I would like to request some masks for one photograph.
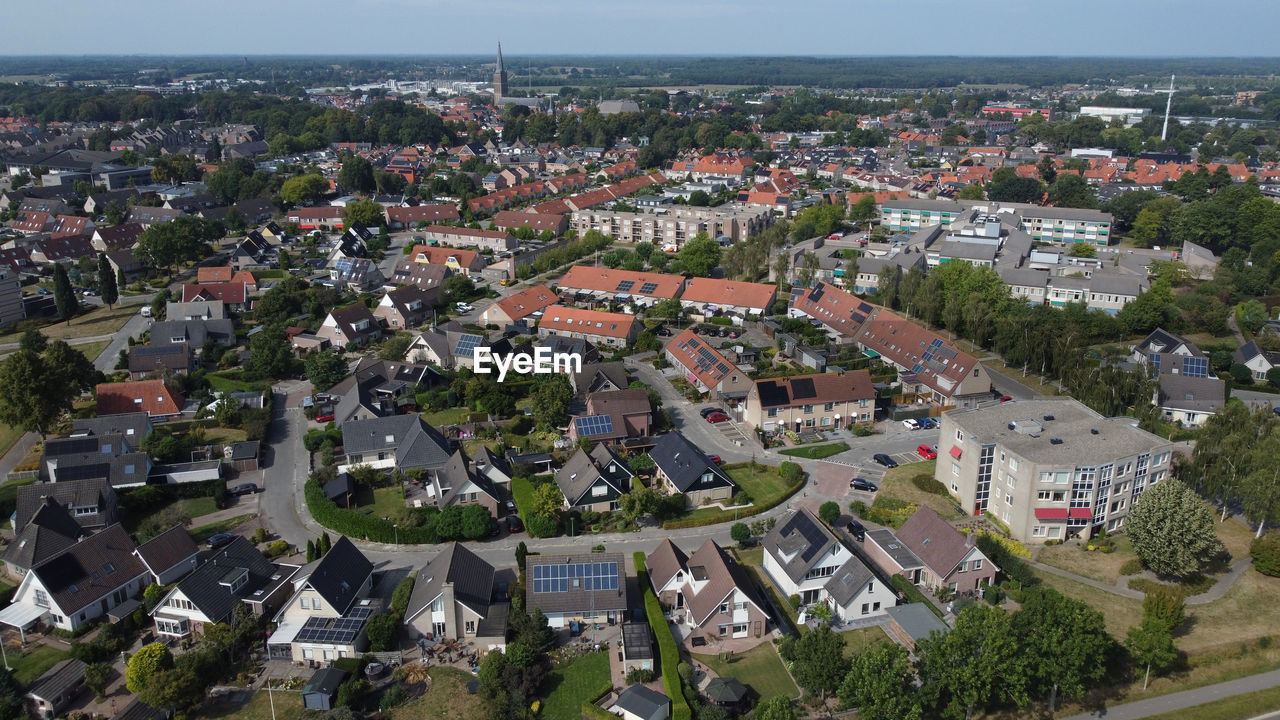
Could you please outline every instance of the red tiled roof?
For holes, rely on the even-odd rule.
[[[435,247],[426,245],[415,245],[407,256],[411,261],[433,264],[446,264],[450,257],[455,258],[460,267],[469,268],[474,263],[479,254],[477,251],[464,249]]]
[[[772,284],[733,281],[721,279],[696,277],[689,280],[680,299],[694,302],[724,306],[735,306],[767,309],[776,295],[776,286]]]
[[[446,203],[442,204],[432,204],[413,207],[392,207],[387,209],[387,214],[390,222],[397,223],[435,222],[445,220],[456,220],[460,218],[457,206],[452,204]]]
[[[546,309],[539,324],[539,329],[546,329],[561,332],[573,332],[619,338],[628,337],[634,324],[638,322],[635,316],[624,314],[589,310],[553,305]]]
[[[907,369],[909,375],[913,367],[920,365],[921,369],[915,374],[918,381],[947,397],[951,397],[977,364],[977,359],[957,349],[951,342],[920,326],[886,310],[882,310],[865,323],[856,338],[861,345],[878,353],[899,366]],[[924,357],[932,346],[937,348],[928,361]]]
[[[789,302],[789,308],[803,313],[818,320],[831,329],[845,336],[852,337],[856,335],[867,318],[871,316],[874,310],[873,306],[845,291],[824,283],[810,289],[793,289]]]
[[[514,294],[496,303],[497,307],[513,320],[519,319],[557,303],[557,295],[544,285],[536,285],[530,288]]]
[[[220,300],[229,304],[244,304],[246,297],[246,288],[244,282],[227,282],[223,283],[202,283],[183,285],[183,302],[190,302],[197,299]]]
[[[668,354],[692,376],[708,388],[714,388],[730,373],[735,369],[734,365],[703,339],[694,333],[689,327],[674,337],[665,348]]]
[[[647,297],[664,298],[673,298],[679,296],[686,280],[682,276],[676,275],[593,267],[594,266],[574,265],[558,283],[558,287],[609,293],[622,293]],[[655,287],[647,292],[642,291],[646,284],[651,284]],[[624,284],[630,282],[630,287]]]
[[[129,382],[99,384],[96,388],[97,412],[98,416],[140,412],[146,412],[152,416],[165,416],[179,413],[184,402],[181,395],[167,387],[161,379]]]

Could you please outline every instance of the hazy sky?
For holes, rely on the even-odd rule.
[[[914,55],[1039,55],[1280,56],[1280,3],[1276,0],[701,0],[211,0],[60,0],[56,3],[11,1],[0,4],[0,24],[6,27],[0,54],[489,54],[500,39],[509,55],[544,54]]]

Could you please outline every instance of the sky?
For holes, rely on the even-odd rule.
[[[204,0],[60,0],[56,3],[11,1],[0,6],[0,25],[7,26],[0,55],[193,54],[302,54],[407,55],[490,54],[500,40],[507,55],[677,54],[682,55],[852,55],[1280,56],[1280,2],[1273,0],[773,0]]]

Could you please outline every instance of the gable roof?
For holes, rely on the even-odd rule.
[[[970,538],[961,533],[929,507],[921,505],[896,533],[897,538],[940,577],[945,578],[971,550]]]
[[[602,444],[598,444],[590,453],[580,448],[555,475],[556,482],[569,505],[576,505],[597,481],[602,479],[621,493],[628,492],[633,474],[623,461]]]
[[[61,661],[56,664],[28,686],[25,696],[48,701],[56,707],[62,705],[55,700],[64,697],[67,692],[84,682],[85,662],[73,658]]]
[[[644,685],[630,685],[619,694],[612,705],[642,720],[665,720],[670,714],[670,700],[663,694]]]
[[[177,525],[138,546],[137,553],[151,572],[158,576],[199,552],[199,548],[186,530],[182,525]]]
[[[677,546],[667,537],[646,557],[645,564],[649,574],[649,579],[655,591],[665,586],[680,571],[686,567],[689,556]]]
[[[624,270],[581,265],[575,265],[557,282],[560,288],[569,288],[614,294],[626,294],[636,296],[654,298],[673,298],[680,295],[685,283],[685,277],[676,275]]]
[[[700,449],[679,432],[669,432],[657,437],[654,447],[648,453],[658,467],[679,492],[685,492],[708,471],[720,480],[722,485],[734,486],[733,481]]]
[[[526,559],[526,606],[530,612],[538,608],[546,614],[559,613],[584,613],[590,611],[622,611],[628,607],[624,556],[620,553],[583,553],[563,555],[529,555]],[[600,588],[590,588],[581,580],[587,575],[586,570],[594,571],[598,567],[616,571],[616,575],[597,576],[605,581]],[[564,571],[551,571],[554,576],[552,580],[539,579],[540,572],[535,567],[564,566]],[[557,580],[563,584],[564,590],[557,588]],[[548,583],[548,588],[539,588],[541,583]]]
[[[696,568],[702,568],[702,572],[707,579],[707,584],[698,592],[692,594],[688,601],[694,619],[699,623],[704,622],[735,589],[741,590],[767,617],[766,607],[755,593],[754,585],[741,566],[726,554],[713,539],[709,538],[688,558],[687,563],[691,577],[699,572]]]
[[[114,496],[114,491],[107,479],[95,478],[94,479],[76,480],[25,485],[18,488],[15,516],[15,529],[19,534],[31,520],[47,498],[64,507],[68,505],[82,507],[98,505],[100,513],[93,515],[82,515],[75,518],[77,523],[87,526],[93,524],[102,524],[103,514],[107,512],[108,499]]]
[[[220,622],[228,618],[244,597],[251,596],[269,584],[284,582],[285,576],[297,570],[293,565],[287,572],[269,561],[245,538],[236,537],[233,541],[207,556],[202,563],[176,585],[174,589],[190,600],[203,615],[214,622]],[[235,568],[244,569],[248,574],[248,582],[236,593],[232,593],[222,582],[230,570]],[[156,612],[160,612],[164,605],[163,600],[157,607]]]
[[[693,375],[707,388],[716,388],[723,379],[736,369],[735,365],[703,339],[696,335],[691,326],[678,334],[666,345],[666,350],[688,373]]]
[[[1137,352],[1144,354],[1157,353],[1176,353],[1180,347],[1193,357],[1205,357],[1204,353],[1195,344],[1176,334],[1157,328],[1133,348]]]
[[[487,616],[492,592],[495,568],[459,542],[451,542],[447,548],[437,554],[418,573],[405,615],[404,624],[408,624],[415,618],[430,607],[431,603],[442,593],[445,584],[452,584],[455,600],[482,617]]]
[[[690,279],[681,294],[681,300],[720,306],[736,306],[752,308],[761,308],[767,310],[777,292],[777,287],[772,284],[733,281],[722,279],[695,277]]]
[[[356,599],[360,589],[372,573],[373,567],[371,563],[347,537],[342,536],[332,546],[328,553],[315,565],[307,579],[307,584],[340,613],[345,613]]]
[[[106,415],[132,413],[142,411],[151,416],[173,415],[180,413],[184,402],[183,397],[175,391],[169,389],[161,379],[116,383],[103,383],[96,386],[97,410],[98,415]]]
[[[848,371],[776,378],[754,381],[761,408],[792,407],[833,402],[848,402],[873,399],[876,395],[868,370]]]
[[[342,423],[344,447],[348,455],[379,450],[394,450],[396,465],[401,468],[432,467],[441,467],[451,458],[450,442],[417,414],[409,414],[373,418]]]
[[[582,334],[618,338],[627,338],[639,321],[634,315],[581,309],[557,305],[552,305],[546,309],[538,325],[539,329],[569,333],[574,332]]]
[[[246,286],[244,282],[225,282],[221,283],[204,283],[188,284],[183,286],[182,302],[191,302],[198,299],[213,300],[221,300],[228,304],[243,304],[246,299]]]
[[[825,283],[818,283],[812,288],[794,288],[789,299],[789,308],[793,311],[798,311],[821,322],[831,330],[847,337],[855,337],[866,321],[873,313],[874,307],[850,293]]]
[[[479,251],[464,249],[439,247],[419,244],[414,246],[406,256],[398,265],[409,262],[415,263],[438,264],[446,264],[450,258],[454,259],[458,265],[464,268],[472,267],[480,256]]]
[[[881,310],[863,326],[856,339],[863,347],[874,351],[905,369],[904,378],[914,376],[916,381],[922,383],[946,397],[951,397],[979,363],[975,357],[959,350],[948,340],[887,310]]]
[[[31,570],[61,610],[71,614],[97,601],[146,572],[140,560],[134,553],[137,547],[121,525],[117,523],[72,545],[60,553],[34,566]]]
[[[834,535],[807,509],[789,509],[779,520],[762,541],[763,549],[770,554],[791,580],[798,582],[803,579],[812,567],[838,542]]]
[[[69,512],[52,497],[45,497],[41,503],[4,552],[4,561],[18,568],[28,569],[63,551],[74,544],[87,533],[73,518]]]
[[[557,296],[547,286],[539,284],[504,298],[497,302],[496,306],[512,320],[516,320],[526,317],[539,310],[543,310],[557,302]]]

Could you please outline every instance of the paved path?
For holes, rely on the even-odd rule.
[[[105,373],[112,373],[118,361],[120,351],[128,347],[128,338],[133,337],[138,337],[151,326],[152,319],[144,317],[137,311],[122,327],[117,333],[100,338],[111,341],[94,362],[96,368]]]
[[[1234,680],[1116,706],[1097,711],[1071,716],[1063,720],[1088,720],[1094,718],[1105,718],[1109,720],[1132,720],[1194,707],[1237,695],[1269,689],[1280,685],[1280,669]]]

